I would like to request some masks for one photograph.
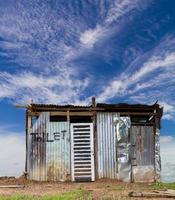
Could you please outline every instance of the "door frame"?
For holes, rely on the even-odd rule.
[[[75,180],[74,171],[74,143],[73,139],[74,133],[73,129],[74,125],[79,125],[81,126],[85,125],[89,125],[90,129],[90,147],[91,163],[91,181],[95,181],[95,160],[94,155],[95,151],[94,146],[94,130],[93,126],[94,127],[93,123],[70,123],[70,127],[71,143],[71,180],[73,181],[77,181]]]

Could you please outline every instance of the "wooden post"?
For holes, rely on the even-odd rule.
[[[27,163],[28,157],[28,147],[29,149],[28,144],[28,138],[29,130],[31,129],[32,125],[32,120],[30,114],[29,116],[29,111],[27,107],[26,112],[26,151],[25,166],[25,176],[27,176],[28,170],[28,161]]]
[[[71,111],[67,110],[67,122],[70,122],[70,112]]]
[[[66,114],[67,118],[68,128],[69,134],[68,132],[69,136],[70,149],[69,154],[70,152],[69,156],[70,155],[70,174],[67,174],[67,180],[70,180],[71,182],[72,178],[72,166],[71,165],[73,164],[72,161],[72,155],[71,148],[72,150],[71,137],[71,128],[70,124],[71,126],[70,121],[70,112],[68,109]]]
[[[94,109],[92,119],[93,125],[94,141],[94,163],[95,161],[94,165],[95,167],[94,166],[95,174],[95,179],[98,179],[98,154],[97,139],[97,131],[96,116],[96,112]],[[96,101],[95,97],[92,97],[92,107],[95,108],[96,108]]]
[[[92,107],[95,108],[96,106],[96,101],[95,97],[92,97]]]

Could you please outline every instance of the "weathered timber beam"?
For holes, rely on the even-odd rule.
[[[173,198],[174,200],[175,196],[175,190],[157,190],[155,191],[150,191],[146,192],[142,191],[144,192],[133,191],[128,194],[128,196],[133,197],[148,198],[159,198],[157,199],[164,198]]]
[[[67,116],[67,113],[69,112],[69,116],[93,116],[93,112],[70,112],[70,111],[63,112],[59,111],[54,111],[56,112],[50,112],[50,116],[58,116],[56,115],[61,116]],[[40,112],[30,112],[29,115],[32,116],[38,116],[42,113]]]
[[[93,107],[87,108],[89,107],[85,108],[80,108],[82,107],[74,108],[48,108],[42,107],[44,108],[39,108],[31,107],[30,109],[31,111],[35,111],[39,112],[37,111],[41,112],[54,111],[68,111],[66,110],[73,111],[95,111],[93,110],[98,111],[103,111],[106,109],[102,108],[91,108]]]
[[[157,113],[143,112],[119,112],[121,116],[122,115],[141,115],[139,116],[148,115],[153,115],[153,116],[157,115]]]
[[[0,185],[0,188],[24,188],[26,186],[24,185]]]
[[[157,115],[157,113],[141,112],[119,112],[122,117],[122,115],[127,116],[131,116],[135,115],[140,116],[153,116]],[[89,111],[71,112],[69,109],[69,115],[72,116],[93,116],[93,113],[95,112]],[[59,116],[67,116],[67,111],[51,111],[50,114],[52,116],[58,115]],[[38,116],[42,113],[40,112],[29,112],[29,114],[27,115],[32,116]]]

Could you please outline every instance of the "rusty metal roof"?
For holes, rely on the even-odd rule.
[[[120,108],[155,108],[159,107],[159,104],[156,103],[156,104],[149,105],[145,104],[132,104],[122,103],[112,104],[102,103],[98,103],[97,102],[96,107],[103,107]],[[35,104],[33,103],[29,105],[32,107],[54,108],[90,108],[93,106],[91,105],[88,106],[84,105],[79,105],[67,104],[63,105],[59,104]]]
[[[77,110],[75,111],[84,110],[94,110],[113,111],[117,111],[132,112],[136,111],[139,112],[146,111],[150,112],[154,112],[155,109],[157,113],[158,111],[160,115],[161,116],[163,112],[163,109],[156,103],[152,105],[140,104],[128,104],[124,103],[112,104],[101,103],[97,103],[95,107],[94,107],[91,105],[87,106],[81,105],[75,105],[69,104],[65,105],[47,104],[30,104],[29,108],[30,110],[39,111],[48,110],[46,111],[55,110]]]
[[[89,105],[91,106],[76,105],[68,104],[64,105],[52,104],[33,104],[33,103],[29,105],[34,108],[36,107],[37,108],[41,107],[42,108],[90,108],[93,106]]]
[[[56,111],[61,110],[88,110],[92,108],[92,106],[87,106],[73,105],[69,104],[65,105],[47,104],[30,104],[28,108],[29,109],[33,111],[51,111],[58,110]]]
[[[160,108],[159,104],[156,103],[151,105],[143,104],[128,104],[124,103],[112,104],[101,103],[97,103],[97,107],[102,108],[117,109],[115,108],[120,109],[140,109],[147,110],[154,109],[158,109]]]

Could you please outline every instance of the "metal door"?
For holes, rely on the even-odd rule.
[[[91,123],[72,123],[71,126],[71,165],[72,181],[93,181],[95,180],[94,171],[94,149],[93,130],[93,124]]]
[[[132,181],[137,182],[153,182],[155,177],[154,170],[154,131],[153,126],[132,126],[131,129],[130,139],[132,148],[131,154],[132,174]]]

